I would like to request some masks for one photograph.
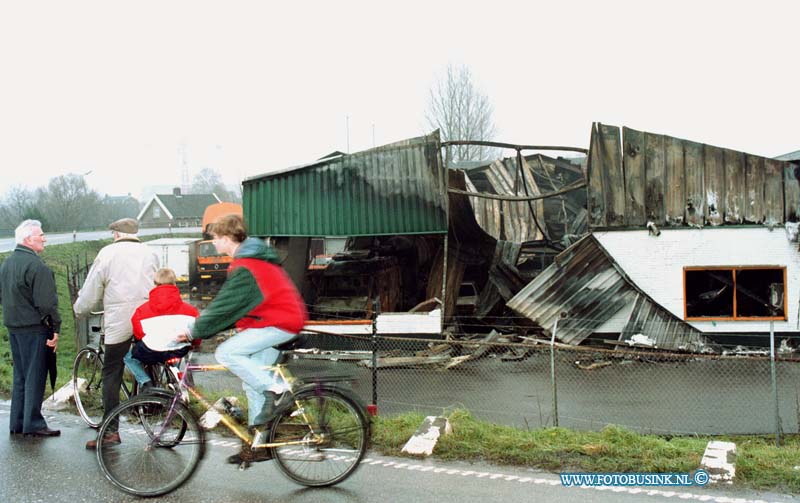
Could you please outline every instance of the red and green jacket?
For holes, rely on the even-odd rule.
[[[299,333],[307,321],[307,314],[304,302],[291,280],[282,268],[276,264],[277,257],[272,249],[258,238],[247,238],[238,248],[228,271],[228,277],[222,288],[216,297],[196,321],[191,331],[191,338],[207,338],[234,325],[240,330],[272,326],[291,333]]]

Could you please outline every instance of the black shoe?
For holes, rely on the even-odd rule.
[[[107,433],[100,442],[104,445],[118,444],[122,442],[119,433],[119,432]],[[96,450],[98,442],[98,439],[94,439],[89,441],[85,445],[86,450]]]
[[[61,433],[60,430],[56,430],[46,427],[37,431],[23,434],[28,437],[53,437],[60,436]]]
[[[262,448],[253,450],[250,443],[243,440],[242,439],[240,452],[236,454],[232,455],[227,458],[227,463],[239,465],[248,463],[266,461],[272,459],[272,449]],[[256,437],[260,434],[254,427],[250,427],[248,431]]]
[[[266,448],[258,449],[254,451],[248,447],[245,448],[239,453],[232,455],[227,458],[227,463],[239,465],[243,463],[261,462],[270,460],[273,458],[271,450]]]
[[[292,401],[292,394],[288,391],[284,391],[283,393],[279,394],[272,393],[270,392],[273,398],[273,412],[283,407]]]
[[[148,381],[140,385],[139,389],[139,393],[142,394],[151,393],[154,389],[154,387],[152,381]]]

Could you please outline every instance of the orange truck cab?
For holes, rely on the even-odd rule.
[[[202,223],[203,240],[196,243],[196,254],[198,278],[198,287],[197,292],[202,296],[215,294],[224,282],[227,274],[228,267],[232,261],[232,257],[225,255],[218,254],[213,244],[212,238],[208,227],[220,217],[232,214],[243,215],[242,206],[235,203],[221,202],[207,206],[203,216]]]

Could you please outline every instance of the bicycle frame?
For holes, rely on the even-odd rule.
[[[158,496],[174,490],[191,477],[203,456],[206,439],[203,426],[195,414],[186,404],[188,399],[195,398],[206,410],[218,412],[223,425],[235,434],[243,443],[238,461],[240,470],[248,468],[252,462],[273,459],[280,471],[303,486],[326,487],[343,481],[357,469],[368,448],[370,427],[363,406],[345,391],[336,389],[333,384],[341,379],[307,381],[295,378],[283,363],[261,367],[271,370],[288,384],[291,400],[276,408],[266,430],[252,431],[240,425],[227,410],[219,410],[193,385],[193,372],[228,370],[222,364],[204,365],[193,363],[187,358],[174,393],[157,390],[138,396],[117,406],[102,423],[98,436],[103,438],[124,419],[134,427],[140,423],[142,430],[132,429],[129,441],[98,443],[97,454],[99,464],[105,476],[122,491],[141,496]],[[248,458],[247,449],[271,449],[264,459]],[[139,471],[131,472],[130,466],[149,466],[151,477],[140,477]]]
[[[190,362],[189,355],[185,357],[187,362],[179,381],[179,388],[182,393],[176,393],[172,398],[166,418],[161,428],[154,435],[153,442],[158,443],[166,425],[174,418],[177,404],[180,400],[184,390],[197,400],[208,411],[212,410],[220,414],[222,424],[243,441],[248,443],[254,449],[263,449],[295,445],[307,445],[310,441],[302,440],[288,442],[262,443],[254,445],[254,437],[224,410],[219,410],[211,404],[193,384],[192,373],[196,371],[200,372],[213,371],[224,371],[229,369],[221,364],[195,364]],[[289,393],[293,393],[296,380],[286,366],[282,364],[262,367],[272,371],[285,382],[289,384]],[[312,430],[313,440],[309,443],[322,443],[322,438],[319,433]],[[306,424],[311,424],[305,411],[300,408],[302,416]]]

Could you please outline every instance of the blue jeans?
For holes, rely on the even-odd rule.
[[[140,386],[147,382],[151,381],[151,379],[144,368],[144,364],[132,356],[132,347],[124,357],[125,366],[128,368]]]
[[[242,380],[242,385],[248,400],[248,426],[263,424],[266,420],[271,400],[267,392],[270,385],[274,384],[276,380],[272,372],[261,367],[275,364],[280,352],[272,346],[279,345],[292,339],[297,335],[274,327],[264,327],[244,330],[219,345],[215,353],[216,360]]]

